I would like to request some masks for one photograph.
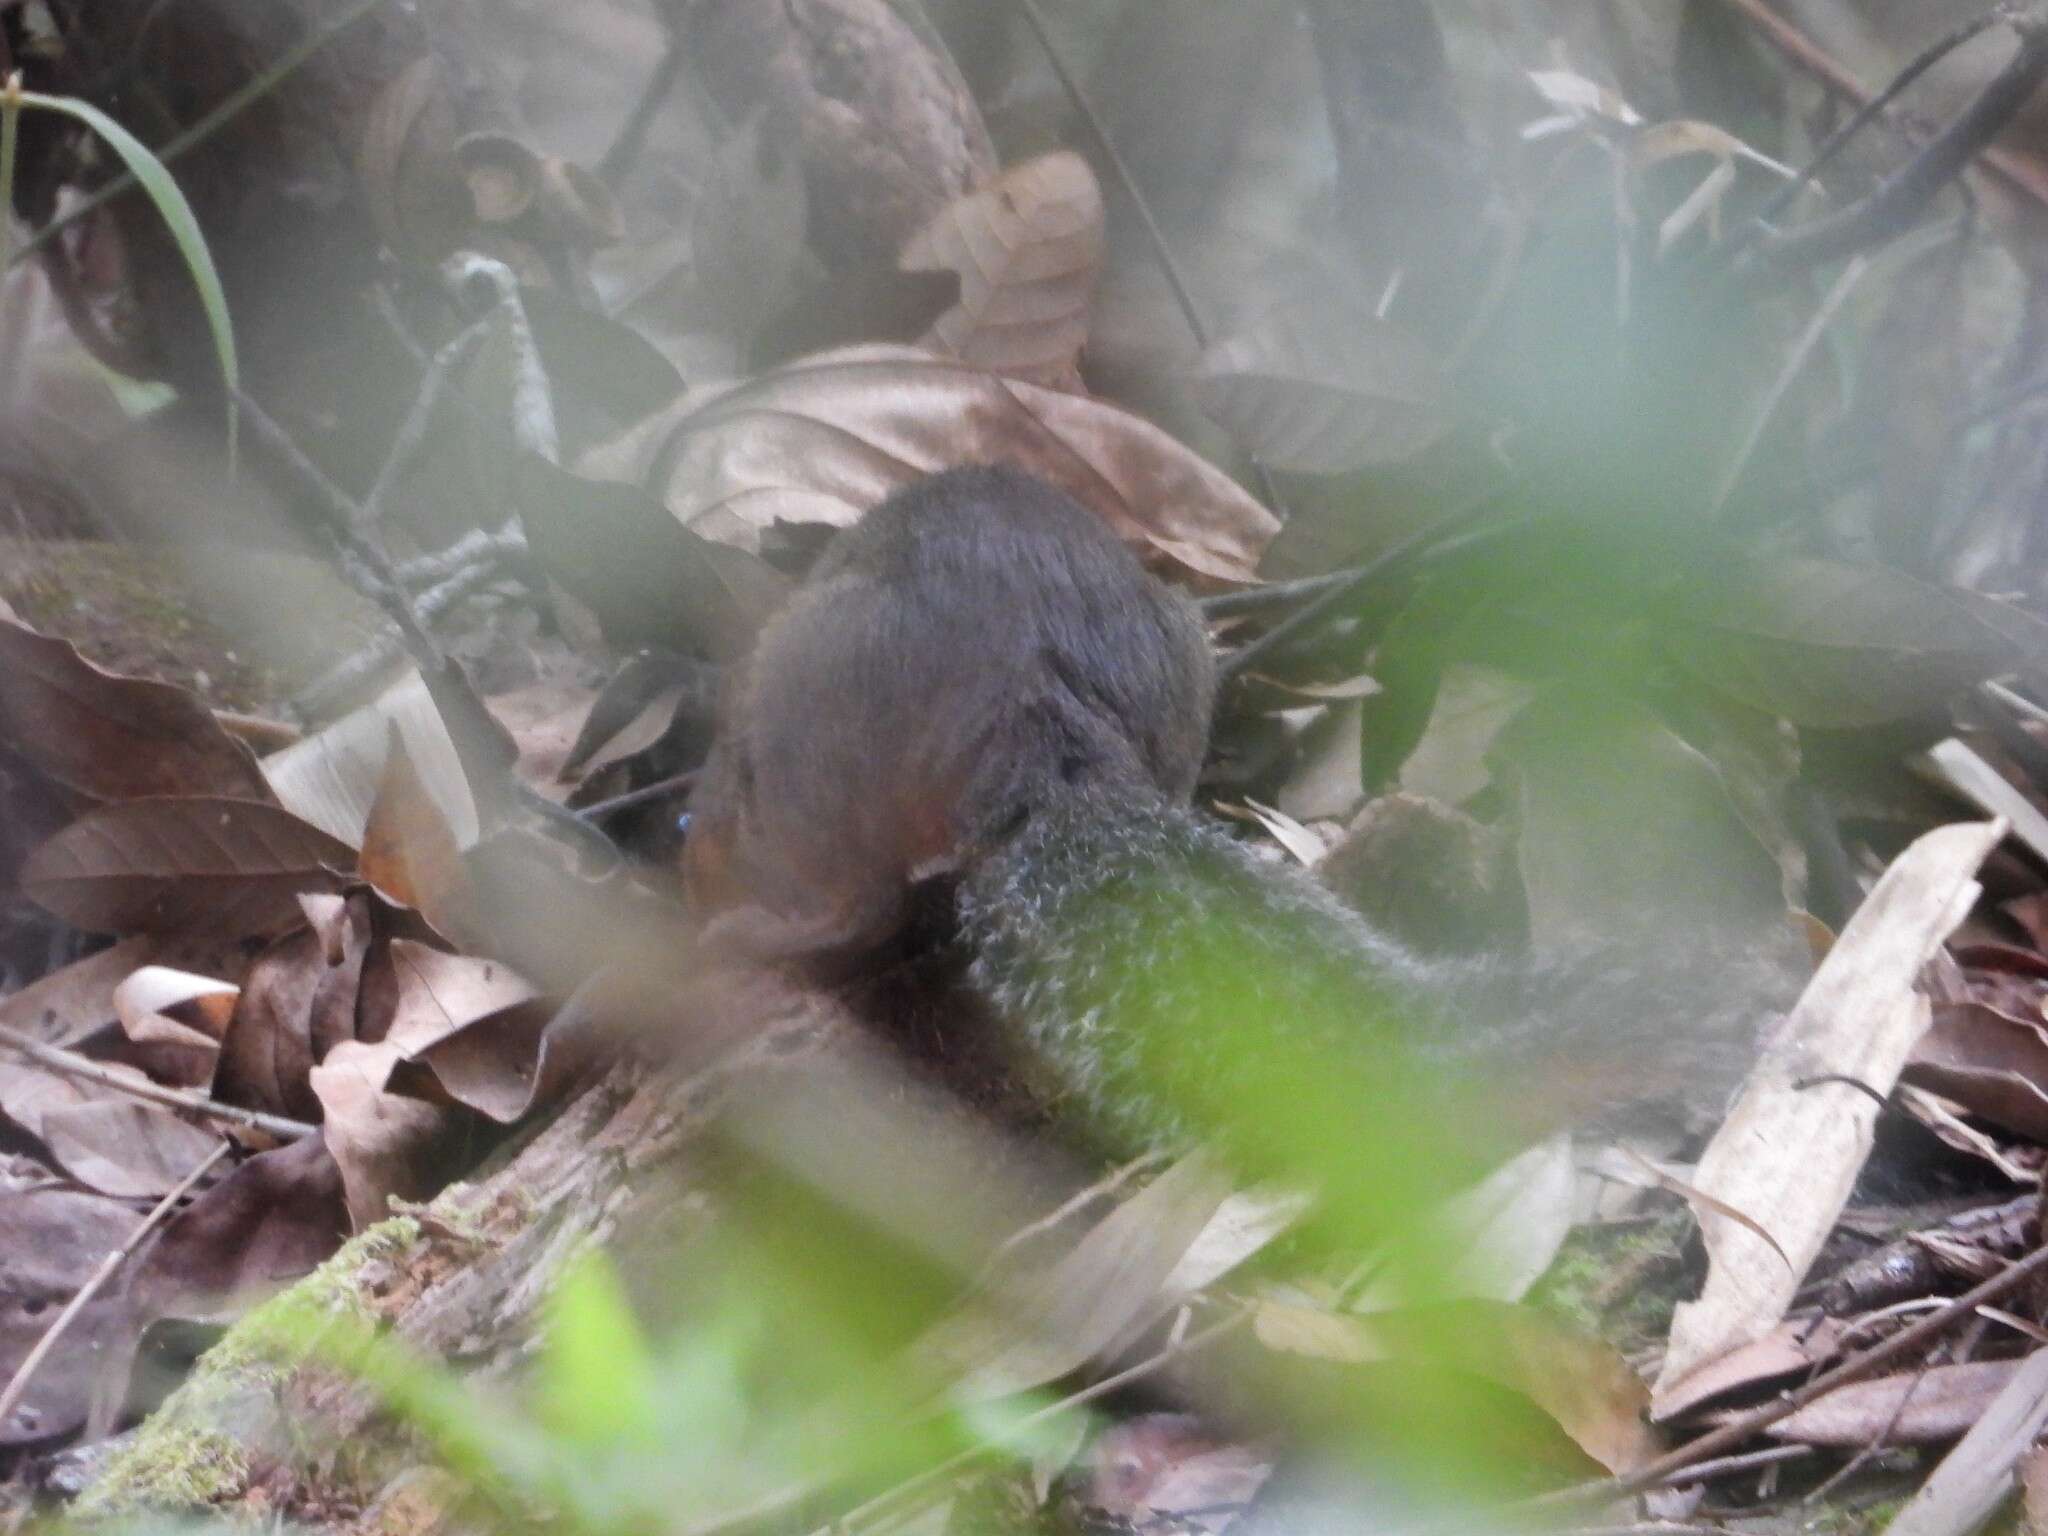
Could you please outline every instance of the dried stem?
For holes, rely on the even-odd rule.
[[[178,1201],[233,1149],[225,1139],[160,1200],[119,1247],[108,1254],[35,1343],[0,1394],[0,1425],[4,1425],[20,1402],[36,1372],[69,1326],[148,1236],[164,1222]]]
[[[318,1128],[312,1124],[219,1102],[197,1092],[168,1088],[151,1082],[135,1080],[76,1053],[38,1041],[7,1026],[0,1026],[0,1044],[12,1049],[49,1070],[143,1100],[265,1134],[281,1141],[293,1141],[315,1134]]]

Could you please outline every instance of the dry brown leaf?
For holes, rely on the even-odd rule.
[[[137,1043],[178,1045],[212,1053],[217,1050],[233,1016],[240,989],[232,983],[163,966],[151,965],[136,969],[116,987],[113,996],[116,1014],[127,1037]]]
[[[511,736],[518,750],[517,771],[521,783],[550,798],[560,798],[566,791],[560,780],[583,723],[598,698],[597,690],[567,681],[550,680],[491,696],[485,701],[493,715]]]
[[[139,1326],[166,1317],[226,1323],[329,1257],[347,1234],[347,1214],[339,1171],[321,1136],[310,1136],[250,1158],[176,1214],[137,1262],[133,1291]]]
[[[922,346],[1003,375],[1072,392],[1080,391],[1079,362],[1104,249],[1104,210],[1100,189],[1086,159],[1064,149],[1014,166],[990,184],[957,199],[907,242],[898,264],[906,271],[954,271],[960,277],[960,297],[919,341]]]
[[[336,1047],[308,1077],[323,1110],[322,1136],[340,1172],[350,1219],[358,1232],[389,1215],[389,1198],[426,1199],[439,1187],[436,1166],[444,1138],[456,1121],[457,1111],[385,1091],[393,1069],[403,1058],[399,1048],[387,1041],[373,1045],[351,1040]]]
[[[7,1381],[104,1257],[128,1238],[139,1219],[132,1206],[117,1201],[60,1188],[0,1188],[0,1382]],[[33,1377],[26,1396],[0,1428],[0,1448],[55,1441],[75,1433],[85,1423],[102,1359],[119,1349],[131,1332],[125,1301],[116,1293],[103,1290],[78,1316]]]
[[[120,983],[157,953],[161,945],[151,937],[134,937],[56,971],[0,1000],[0,1024],[29,1034],[48,1043],[65,1043],[79,1038],[117,1016],[113,993]]]
[[[23,867],[20,885],[31,899],[77,926],[95,932],[169,932],[197,928],[235,937],[278,932],[297,920],[299,893],[334,889],[353,862],[353,850],[277,807],[248,800],[196,797],[129,800],[89,812],[35,850]]]
[[[389,951],[398,985],[397,1009],[383,1038],[408,1058],[417,1058],[441,1042],[477,1024],[535,1000],[539,992],[508,965],[498,961],[445,952],[410,940],[392,939]]]
[[[462,942],[474,938],[476,931],[473,892],[458,841],[434,798],[422,780],[396,725],[391,729],[383,773],[364,831],[358,866],[361,877],[394,903],[414,909],[440,934]]]
[[[572,997],[557,1011],[527,1005],[478,1021],[488,1027],[460,1029],[419,1050],[412,1059],[431,1072],[440,1089],[450,1098],[501,1124],[513,1124],[538,1107],[555,1102],[604,1057],[599,1023],[585,989]]]
[[[1128,1331],[1141,1315],[1156,1319],[1163,1285],[1218,1211],[1229,1191],[1213,1164],[1198,1155],[1184,1158],[1137,1195],[1117,1207],[1051,1268],[999,1279],[991,1289],[996,1307],[961,1312],[927,1337],[920,1349],[960,1375],[954,1392],[965,1402],[1004,1396],[1055,1380],[1080,1366]]]
[[[102,1089],[97,1099],[44,1109],[39,1133],[54,1159],[73,1179],[97,1192],[117,1197],[152,1198],[166,1194],[213,1154],[221,1141],[216,1131],[204,1129],[159,1105],[144,1102]]]
[[[1783,1323],[1767,1335],[1715,1361],[1686,1379],[1684,1390],[1659,1407],[1658,1422],[1680,1419],[1720,1398],[1809,1373],[1838,1354],[1844,1324],[1825,1317],[1817,1324],[1805,1321]]]
[[[1452,425],[1440,360],[1426,345],[1372,314],[1329,304],[1287,303],[1274,308],[1247,329],[1212,346],[1203,356],[1196,390],[1204,411],[1229,431],[1246,452],[1274,468],[1308,474],[1339,474],[1413,458],[1438,440]]]
[[[1045,477],[1103,516],[1122,537],[1197,574],[1226,581],[1249,580],[1279,521],[1226,475],[1145,420],[1110,405],[1013,380],[909,348],[869,345],[804,358],[704,401],[683,404],[590,455],[582,468],[595,476],[648,482],[684,524],[705,537],[756,550],[763,530],[777,521],[848,526],[892,492],[923,475],[959,464],[1009,462]]]
[[[1888,1445],[1921,1445],[1955,1439],[1977,1421],[2019,1368],[2019,1361],[2001,1360],[1927,1368],[1855,1383],[1827,1394],[1767,1430],[1773,1438],[1791,1442],[1855,1449],[1875,1442],[1881,1433]]]
[[[2002,1128],[2039,1143],[2048,1143],[2048,1045],[2039,1032],[1978,1003],[1961,1003],[1936,1008],[1933,1026],[1917,1043],[1902,1076],[1905,1081],[1930,1090]]]
[[[234,1102],[301,1119],[317,1118],[318,1104],[307,1083],[308,1075],[320,1056],[312,1037],[313,1002],[327,973],[326,944],[308,927],[275,939],[253,962],[221,1049],[218,1078],[221,1093]]]
[[[352,847],[359,845],[380,783],[393,727],[400,733],[417,770],[461,846],[467,847],[477,839],[477,811],[455,746],[427,686],[415,669],[409,668],[374,700],[303,740],[266,757],[261,767],[279,802],[297,816]]]
[[[216,795],[267,802],[271,793],[250,751],[223,730],[210,711],[185,690],[168,684],[110,673],[85,660],[70,643],[39,634],[19,624],[0,622],[0,741],[63,787],[97,800],[116,801],[149,796]]]
[[[1886,1529],[1897,1536],[1965,1536],[1982,1528],[2012,1492],[2014,1468],[2048,1425],[2048,1350],[2037,1350],[2017,1364],[2004,1386],[1968,1425],[1962,1438]]]

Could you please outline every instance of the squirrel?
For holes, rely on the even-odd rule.
[[[930,939],[923,896],[943,892],[944,929],[968,956],[966,979],[1036,1071],[1051,1078],[1092,1138],[1123,1151],[1216,1134],[1250,1163],[1283,1164],[1323,1115],[1405,1111],[1423,1123],[1444,1110],[1439,1061],[1502,1085],[1511,1108],[1545,1098],[1546,1121],[1646,1087],[1695,1081],[1701,1065],[1643,1014],[1641,991],[1600,958],[1548,967],[1418,956],[1377,930],[1306,871],[1265,860],[1189,803],[1203,762],[1216,683],[1210,644],[1194,604],[1150,573],[1099,517],[1053,486],[1014,467],[970,467],[935,474],[894,493],[834,541],[728,683],[714,744],[694,791],[682,869],[705,952],[846,978]],[[1714,1005],[1753,1021],[1759,1009],[1710,958]]]

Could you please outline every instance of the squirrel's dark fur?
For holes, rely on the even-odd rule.
[[[837,540],[731,686],[718,741],[695,796],[685,873],[709,950],[843,974],[890,951],[909,925],[914,893],[945,877],[975,987],[1101,1134],[1126,1147],[1275,1115],[1272,1099],[1346,1079],[1379,1103],[1345,1099],[1363,1116],[1417,1090],[1416,1057],[1468,1055],[1513,1081],[1537,1073],[1581,1110],[1610,1082],[1658,1064],[1666,1081],[1694,1071],[1657,1017],[1641,1018],[1597,963],[1535,974],[1505,963],[1424,961],[1380,935],[1308,874],[1261,858],[1187,804],[1205,748],[1214,672],[1206,637],[1192,605],[1148,574],[1099,519],[1055,488],[1012,468],[969,468],[934,476],[898,492]]]

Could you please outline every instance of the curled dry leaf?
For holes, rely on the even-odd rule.
[[[113,995],[116,1015],[129,1039],[141,1043],[158,1043],[190,1047],[210,1052],[217,1050],[233,1016],[241,988],[231,983],[159,965],[141,966],[117,986]]]
[[[398,986],[397,1006],[384,1038],[408,1058],[415,1058],[457,1033],[537,999],[538,990],[503,962],[444,952],[410,940],[391,939],[390,954]]]
[[[1048,478],[1099,514],[1124,538],[1202,576],[1228,581],[1249,580],[1279,521],[1226,475],[1150,423],[1110,405],[1010,379],[906,347],[869,346],[817,354],[736,386],[704,402],[682,405],[595,452],[582,467],[590,474],[643,481],[658,491],[678,520],[706,537],[758,549],[763,530],[778,521],[849,526],[887,495],[922,475],[958,464],[1009,462]]]
[[[460,939],[475,934],[474,901],[458,841],[415,766],[397,726],[391,726],[384,771],[364,831],[358,867],[360,875],[389,900],[418,912],[439,934]]]
[[[78,927],[97,932],[167,932],[200,927],[236,937],[279,932],[299,919],[298,894],[335,888],[354,860],[353,850],[278,807],[247,800],[196,796],[133,800],[93,810],[36,849],[22,868],[21,887],[33,900]]]
[[[477,813],[455,745],[428,688],[416,670],[411,669],[370,702],[306,738],[265,758],[261,767],[280,804],[305,821],[352,848],[360,845],[381,780],[393,729],[404,740],[415,770],[462,847],[476,841]]]
[[[310,1074],[310,1084],[323,1109],[322,1137],[340,1172],[349,1216],[358,1232],[388,1215],[391,1196],[416,1200],[429,1197],[440,1183],[436,1169],[445,1139],[459,1112],[386,1091],[393,1070],[402,1059],[402,1052],[389,1041],[373,1045],[351,1040],[336,1047]]]
[[[146,964],[162,946],[156,939],[135,936],[39,979],[0,1001],[0,1024],[29,1034],[48,1043],[71,1042],[117,1017],[113,991],[139,966]]]
[[[898,264],[906,271],[954,271],[960,278],[960,300],[936,319],[920,345],[1008,377],[1079,393],[1079,357],[1088,333],[1089,309],[1101,268],[1104,246],[1104,210],[1100,189],[1087,161],[1071,151],[1059,151],[1016,165],[988,185],[958,198],[907,242]]]
[[[1833,1317],[1823,1317],[1817,1321],[1803,1320],[1783,1323],[1766,1335],[1713,1362],[1687,1379],[1684,1390],[1659,1407],[1657,1418],[1660,1423],[1683,1418],[1721,1399],[1811,1374],[1834,1359],[1839,1352],[1845,1325]]]
[[[273,941],[252,963],[242,996],[220,1051],[220,1091],[235,1102],[301,1119],[317,1119],[320,1107],[307,1082],[312,1066],[337,1044],[356,1037],[357,1002],[371,939],[370,898],[360,891],[345,899],[325,894],[302,900],[307,926]]]
[[[1311,474],[1339,474],[1413,458],[1439,439],[1452,424],[1440,359],[1425,344],[1368,312],[1292,303],[1278,306],[1243,331],[1211,346],[1202,358],[1196,388],[1203,409],[1231,433],[1247,453],[1276,469]]]
[[[17,623],[0,622],[0,742],[65,788],[97,800],[116,801],[148,796],[213,795],[268,801],[271,793],[252,755],[189,692],[171,685],[107,672],[85,660],[70,643],[42,635]]]

